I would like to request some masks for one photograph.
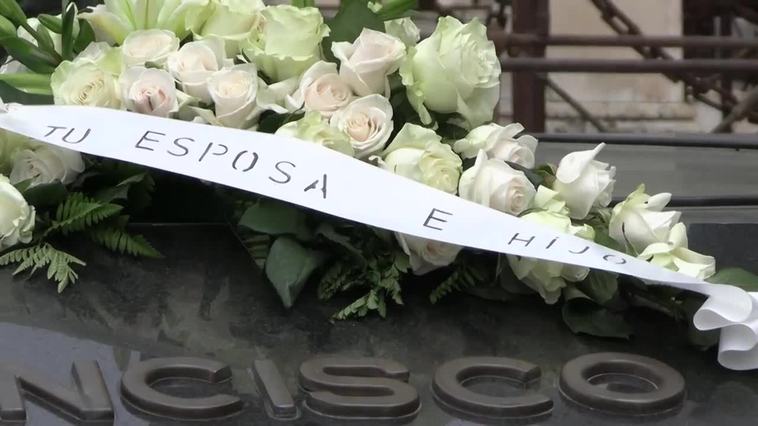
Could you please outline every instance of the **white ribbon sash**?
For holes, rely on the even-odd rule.
[[[287,137],[160,118],[120,111],[88,107],[6,105],[6,112],[0,114],[0,127],[51,144],[88,154],[125,161],[218,183],[274,198],[360,223],[429,239],[496,252],[543,259],[635,276],[650,283],[663,284],[710,296],[694,317],[695,326],[702,330],[721,329],[719,362],[727,368],[742,370],[758,368],[758,293],[748,293],[735,286],[712,284],[674,272],[574,236],[566,235],[434,189],[314,144]]]

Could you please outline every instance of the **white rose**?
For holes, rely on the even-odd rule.
[[[705,279],[715,274],[715,260],[713,257],[700,254],[688,249],[688,241],[686,233],[686,226],[682,223],[678,223],[671,228],[666,242],[659,242],[649,245],[638,257],[658,266],[673,270],[699,279]]]
[[[411,18],[406,17],[387,21],[385,21],[385,32],[390,35],[402,41],[406,46],[411,47],[415,46],[420,39],[420,31]]]
[[[161,117],[168,117],[179,110],[178,98],[174,79],[166,70],[150,69],[142,67],[134,67],[125,71],[120,79],[122,98],[127,109],[134,112]]]
[[[167,69],[180,84],[183,91],[189,95],[198,99],[204,103],[210,104],[212,99],[208,90],[208,81],[215,72],[233,65],[233,61],[226,58],[223,40],[212,38],[199,41],[189,42],[167,58]]]
[[[251,31],[260,31],[263,19],[260,13],[265,6],[261,0],[212,0],[211,5],[212,13],[208,15],[206,20],[194,30],[196,40],[211,36],[225,40],[226,53],[230,57],[234,57],[240,53],[240,43],[248,37]]]
[[[569,208],[571,217],[575,219],[584,219],[593,207],[606,207],[610,203],[615,182],[615,168],[606,163],[595,160],[596,155],[602,150],[605,144],[600,144],[593,150],[570,153],[563,158],[559,164],[556,174],[556,180],[552,188],[566,201]]]
[[[463,247],[441,242],[399,233],[395,233],[396,238],[404,252],[409,256],[410,264],[412,271],[417,275],[423,275],[436,269],[447,266],[453,262]]]
[[[508,255],[509,263],[516,277],[541,295],[546,302],[550,304],[556,303],[560,297],[563,288],[567,286],[567,282],[581,282],[586,278],[589,272],[588,268],[531,258]],[[523,219],[554,230],[583,238],[592,241],[595,235],[593,228],[588,225],[573,226],[569,217],[557,213],[545,211],[527,213]]]
[[[464,158],[475,158],[480,150],[484,150],[488,157],[518,164],[527,168],[533,168],[535,164],[535,153],[538,143],[537,139],[529,135],[517,136],[524,131],[524,127],[517,123],[510,124],[505,127],[492,123],[472,129],[465,138],[454,142],[454,151],[460,154]]]
[[[5,176],[0,175],[0,252],[19,243],[27,243],[31,241],[35,222],[35,211],[33,207],[29,206],[21,194],[9,181]]]
[[[462,169],[462,161],[458,155],[453,152],[450,146],[441,142],[441,138],[432,130],[411,124],[406,124],[383,153],[383,159],[380,166],[387,170],[452,194],[456,193]]]
[[[639,253],[652,244],[666,241],[673,226],[679,221],[681,213],[676,211],[662,211],[671,199],[671,193],[656,194],[652,196],[645,194],[645,185],[640,185],[625,201],[618,204],[613,208],[609,226],[609,236],[624,247],[631,245],[635,252]]]
[[[459,193],[460,197],[511,215],[517,216],[528,209],[536,193],[534,186],[522,171],[515,170],[503,161],[496,159],[488,159],[485,151],[480,151],[474,166],[463,172],[459,185]]]
[[[297,121],[288,123],[279,128],[275,133],[277,135],[294,137],[303,140],[311,142],[350,156],[354,156],[354,151],[350,143],[349,137],[343,132],[335,128],[330,126],[321,118],[320,114],[313,112],[307,112],[304,117]]]
[[[44,144],[33,144],[17,153],[14,157],[12,169],[9,178],[11,183],[16,184],[29,180],[30,186],[60,182],[65,185],[72,183],[80,173],[84,171],[85,166],[81,154],[75,151]]]
[[[262,71],[275,82],[298,76],[313,64],[321,59],[321,40],[329,34],[329,27],[324,24],[323,17],[317,8],[309,7],[300,8],[288,5],[267,6],[261,13],[263,17],[262,31],[252,31],[247,39],[242,44],[242,52]]]
[[[390,90],[387,76],[398,70],[399,66],[405,55],[405,45],[398,39],[390,35],[377,31],[364,28],[359,36],[353,43],[343,42],[336,42],[332,44],[332,52],[340,62],[340,75],[359,96],[366,96],[370,94],[383,94],[388,97]]]
[[[289,97],[288,101],[294,110],[304,107],[305,111],[316,111],[329,118],[333,113],[349,104],[354,97],[351,89],[338,74],[336,64],[322,61],[313,64],[301,77],[298,89]]]
[[[349,136],[354,149],[356,158],[363,159],[367,158],[371,155],[383,150],[390,137],[394,127],[392,106],[386,98],[380,95],[370,95],[354,101],[331,117],[330,124],[344,132]]]
[[[419,43],[415,48],[409,49],[407,60],[401,66],[400,73],[411,103],[419,114],[424,124],[430,124],[432,120],[429,110],[445,114],[459,113],[467,123],[469,129],[491,121],[500,95],[500,81],[501,67],[493,43],[487,39],[485,26],[475,20],[464,25],[456,19],[448,16],[440,18],[433,34]]]
[[[138,30],[161,29],[172,31],[180,39],[186,38],[190,33],[190,23],[201,25],[203,21],[208,15],[207,11],[211,0],[106,0],[104,4],[95,6],[80,14],[79,17],[88,21],[93,28],[97,39],[112,44],[122,44],[128,35]]]
[[[171,31],[163,30],[144,30],[134,32],[128,35],[121,46],[121,50],[123,57],[123,62],[126,67],[144,65],[149,62],[161,66],[165,64],[169,55],[179,49],[180,41]]]
[[[258,90],[258,79],[256,66],[252,64],[242,64],[229,69],[218,71],[209,80],[208,87],[210,95],[215,105],[216,118],[223,126],[244,129],[250,128],[254,123],[256,116],[256,98]]]
[[[118,82],[118,76],[121,70],[122,63],[119,49],[109,47],[103,43],[93,43],[73,61],[64,61],[56,69],[51,78],[51,86],[55,103],[61,105],[76,105],[121,108],[121,103]]]

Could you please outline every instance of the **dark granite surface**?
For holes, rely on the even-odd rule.
[[[285,311],[230,234],[221,226],[186,227],[150,227],[146,233],[168,257],[161,261],[138,261],[88,249],[86,256],[90,263],[78,284],[58,296],[53,287],[41,280],[26,282],[0,275],[0,351],[4,360],[21,361],[67,384],[72,361],[92,358],[99,362],[114,401],[117,425],[164,425],[184,423],[147,416],[126,409],[118,396],[119,378],[128,365],[142,359],[160,356],[197,356],[227,362],[233,370],[232,391],[241,395],[247,404],[242,414],[209,425],[331,424],[310,414],[291,424],[269,420],[247,370],[255,359],[270,358],[277,364],[296,400],[300,400],[296,372],[299,364],[317,354],[382,357],[397,360],[411,370],[410,382],[420,391],[423,407],[413,425],[473,425],[445,414],[432,399],[429,380],[437,366],[456,357],[472,355],[521,358],[540,365],[544,373],[538,389],[553,399],[555,407],[551,416],[539,424],[560,425],[650,424],[655,425],[751,425],[758,416],[758,372],[730,372],[717,365],[714,351],[699,352],[686,344],[682,330],[664,317],[648,312],[634,312],[635,336],[630,342],[573,336],[562,323],[558,309],[537,303],[511,304],[488,302],[466,296],[453,296],[437,306],[430,306],[422,293],[408,292],[406,309],[392,311],[387,320],[372,318],[358,322],[329,323],[329,315],[350,300],[343,299],[327,304],[316,302],[313,292],[306,292],[292,311]],[[555,386],[562,365],[578,355],[603,351],[620,351],[650,356],[672,365],[685,377],[688,395],[683,409],[668,417],[643,420],[596,414],[565,404]],[[758,254],[751,248],[758,235],[757,225],[691,226],[692,247],[716,254],[722,264],[758,268]],[[28,403],[28,425],[64,425],[70,423],[34,403]],[[172,387],[182,395],[209,391],[207,387],[187,387],[178,382]]]

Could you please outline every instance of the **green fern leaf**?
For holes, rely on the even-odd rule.
[[[112,251],[122,254],[128,254],[136,257],[157,258],[163,258],[162,254],[157,250],[141,235],[132,235],[123,229],[110,226],[99,226],[87,231],[87,235],[96,243]]]
[[[65,235],[75,232],[81,231],[98,224],[111,217],[117,214],[124,208],[120,205],[101,202],[88,197],[80,193],[72,193],[63,203],[58,206],[53,223],[47,231],[48,234],[52,232],[59,231]]]
[[[43,243],[35,246],[9,251],[0,257],[0,266],[7,266],[13,264],[19,264],[12,275],[17,275],[25,271],[29,271],[31,276],[39,269],[47,267],[47,278],[58,284],[58,292],[62,292],[68,285],[73,283],[78,279],[78,275],[72,265],[86,266],[85,262],[67,253],[57,249],[47,243]]]

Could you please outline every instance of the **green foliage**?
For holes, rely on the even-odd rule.
[[[565,301],[562,307],[562,312],[563,320],[572,331],[577,334],[581,333],[601,337],[608,337],[628,339],[632,333],[631,327],[625,321],[622,315],[598,304],[583,292],[574,287],[566,287],[563,293]]]
[[[63,34],[63,21],[61,17],[49,15],[50,14],[41,14],[37,17],[41,24],[49,30],[57,34]]]
[[[75,3],[70,3],[65,7],[63,15],[62,26],[62,57],[66,60],[70,60],[74,58],[74,48],[77,36],[75,25],[77,21],[78,9]]]
[[[26,16],[21,7],[16,0],[2,0],[0,3],[0,15],[1,15],[14,23],[14,24],[19,25],[26,22]]]
[[[315,1],[313,0],[292,0],[291,5],[297,7],[301,8],[310,7],[316,7]]]
[[[15,36],[17,32],[16,28],[13,23],[6,18],[0,15],[0,37],[10,37]]]
[[[87,235],[96,243],[112,251],[122,254],[128,254],[136,257],[155,258],[155,259],[164,257],[141,235],[132,235],[123,228],[110,225],[103,225],[91,229],[87,231]]]
[[[719,271],[707,280],[712,283],[727,284],[739,287],[746,291],[754,292],[758,291],[758,276],[741,268],[726,268]]]
[[[53,99],[52,95],[43,95],[26,92],[16,88],[12,85],[4,81],[6,76],[11,74],[0,75],[0,98],[7,103],[18,103],[26,105],[48,105],[53,103]]]
[[[65,200],[68,195],[68,192],[63,184],[59,181],[54,183],[32,186],[21,191],[26,201],[37,209],[56,206]]]
[[[304,113],[297,111],[294,112],[282,113],[265,112],[262,116],[257,131],[265,133],[269,133],[273,134],[278,129],[285,124],[298,120],[304,116]]]
[[[306,221],[306,215],[303,210],[291,205],[278,201],[267,199],[261,199],[247,208],[242,215],[239,221],[239,226],[253,231],[270,235],[292,235],[301,240],[307,240],[312,237],[312,233],[308,227]]]
[[[0,40],[0,45],[5,48],[9,55],[20,62],[35,73],[44,74],[52,74],[59,62],[55,56],[48,51],[43,49],[24,39],[16,37],[2,37]]]
[[[11,73],[9,74],[0,74],[0,81],[10,85],[19,91],[34,95],[43,95],[48,96],[52,95],[52,90],[50,84],[51,74],[23,73]]]
[[[58,291],[62,292],[68,285],[73,283],[78,279],[78,275],[73,268],[74,265],[85,266],[85,262],[67,253],[57,249],[47,243],[42,243],[30,247],[12,250],[0,256],[0,266],[7,266],[13,264],[18,264],[13,276],[25,271],[30,271],[30,275],[35,273],[39,269],[47,267],[47,279],[55,281],[58,285]]]
[[[365,259],[365,263],[355,263],[343,258],[335,263],[325,274],[319,286],[319,299],[324,300],[329,299],[338,293],[360,288],[369,287],[369,292],[333,315],[333,319],[340,320],[364,317],[374,310],[382,317],[386,317],[387,309],[386,299],[390,298],[396,305],[403,305],[402,292],[400,281],[402,274],[408,269],[407,258],[402,252],[377,252]]]
[[[331,52],[331,46],[333,42],[353,42],[365,28],[384,32],[384,24],[382,18],[372,11],[368,5],[368,0],[342,0],[338,11],[334,18],[328,21],[327,23],[331,31],[329,36],[325,38],[322,44],[323,51],[328,60],[333,60],[334,58]]]
[[[325,253],[304,247],[295,240],[289,237],[279,237],[274,241],[265,264],[265,272],[279,295],[285,307],[290,308],[301,291],[310,276],[326,259]]]
[[[488,283],[488,273],[477,265],[471,265],[464,259],[455,262],[452,274],[447,278],[430,293],[429,298],[432,304],[436,304],[444,297],[454,292],[463,291]]]
[[[74,232],[82,231],[118,214],[123,208],[122,206],[115,204],[101,202],[88,197],[81,193],[74,193],[69,195],[65,201],[57,207],[53,223],[48,229],[48,233],[57,232],[61,232],[64,236]]]
[[[382,4],[381,8],[377,13],[380,18],[385,21],[409,16],[413,10],[417,8],[418,4],[417,0],[385,0]]]

